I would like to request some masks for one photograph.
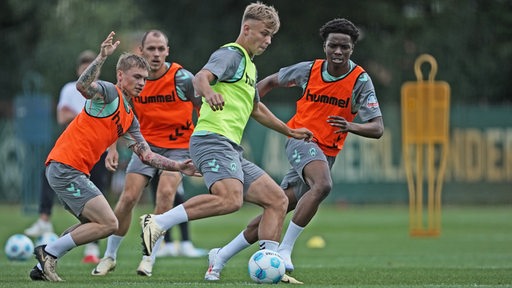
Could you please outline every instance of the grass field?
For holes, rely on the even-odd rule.
[[[325,205],[297,242],[293,257],[296,270],[293,275],[307,284],[303,287],[512,287],[512,206],[492,207],[443,207],[443,224],[441,236],[436,238],[411,238],[408,233],[408,211],[406,206],[360,206],[338,207]],[[134,224],[120,249],[117,269],[106,277],[94,277],[89,275],[94,266],[81,263],[83,248],[79,247],[69,253],[58,262],[58,273],[66,283],[31,282],[27,274],[36,261],[32,259],[26,262],[9,262],[2,251],[0,259],[0,287],[47,287],[55,285],[62,287],[231,287],[255,286],[247,276],[247,259],[256,250],[256,246],[251,247],[231,260],[223,271],[222,280],[217,283],[204,282],[203,277],[207,265],[206,258],[195,259],[178,257],[158,258],[151,279],[136,275],[135,271],[140,260],[141,250],[138,225],[134,219]],[[196,221],[191,224],[193,240],[197,247],[212,248],[224,244],[240,231],[246,222],[260,210],[252,206],[247,206],[235,214]],[[34,221],[35,215],[22,215],[20,206],[0,205],[0,238],[3,244],[10,234],[20,233]],[[74,219],[57,205],[54,214],[54,225],[58,233],[74,223]],[[311,249],[306,246],[307,239],[317,235],[322,236],[328,245],[322,249]],[[135,215],[140,215],[150,210],[149,205],[137,208]],[[101,240],[103,249],[106,241]]]

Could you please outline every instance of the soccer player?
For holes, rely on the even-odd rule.
[[[84,106],[86,100],[76,88],[76,80],[65,84],[61,89],[56,113],[57,123],[64,128],[80,113]],[[49,185],[45,176],[43,174],[39,208],[39,219],[23,232],[30,237],[36,237],[40,236],[46,232],[53,232],[53,226],[51,222],[51,217],[54,200],[54,193]],[[104,161],[106,154],[106,150],[98,161],[91,170],[90,180],[104,193],[107,188],[110,180],[110,176],[105,166]],[[76,66],[76,75],[78,78],[88,66],[97,56],[95,52],[89,50],[85,50],[78,55]],[[99,249],[97,241],[85,244],[83,263],[99,263]]]
[[[145,254],[151,254],[153,247],[164,231],[182,222],[232,213],[239,210],[245,200],[263,208],[259,233],[260,245],[262,249],[277,249],[281,234],[288,201],[283,191],[273,179],[260,168],[243,157],[243,149],[240,145],[243,132],[250,116],[264,125],[290,137],[309,140],[312,136],[309,130],[303,128],[291,129],[266,109],[260,109],[259,97],[256,88],[256,68],[252,58],[263,53],[271,43],[272,38],[279,28],[280,24],[277,12],[273,7],[257,2],[247,6],[243,15],[240,33],[235,42],[224,45],[212,54],[208,62],[195,76],[194,85],[196,92],[204,98],[197,124],[190,141],[190,152],[192,159],[202,174],[210,194],[197,195],[163,214],[157,215],[148,214],[141,217],[142,233]],[[205,277],[216,278],[216,274],[210,274]]]
[[[132,98],[134,110],[140,123],[140,129],[152,151],[170,159],[181,160],[190,159],[188,150],[189,140],[194,128],[192,117],[194,108],[198,109],[201,105],[201,97],[196,97],[192,82],[193,74],[177,63],[165,62],[169,54],[168,37],[160,30],[150,30],[144,34],[139,49],[141,54],[148,62],[150,66],[149,77],[144,88],[140,94]],[[117,252],[122,240],[128,231],[132,217],[132,210],[139,200],[146,185],[160,170],[142,162],[137,155],[133,154],[127,168],[124,188],[114,210],[119,223],[119,228],[115,233],[108,237],[107,246],[104,256],[96,268],[92,271],[92,275],[105,275],[116,267]],[[161,171],[157,188],[155,213],[162,213],[172,208],[175,195],[178,187],[182,180],[182,175],[175,171]],[[151,276],[153,265],[155,261],[155,252],[154,255],[144,256],[137,269],[138,274],[144,276]],[[105,162],[108,169],[114,172],[117,168],[119,155],[115,143],[110,148]]]
[[[291,168],[282,181],[281,185],[289,199],[288,211],[295,210],[278,250],[285,261],[287,273],[295,270],[291,260],[291,256],[295,241],[317,212],[320,204],[331,191],[332,181],[330,172],[336,157],[343,147],[344,142],[349,133],[370,138],[381,138],[384,128],[382,116],[371,79],[362,67],[356,64],[350,59],[359,36],[359,31],[353,23],[346,19],[333,19],[322,26],[319,31],[323,41],[324,59],[302,62],[281,69],[276,73],[265,78],[257,84],[258,90],[262,97],[276,87],[301,87],[303,92],[296,103],[296,113],[287,124],[291,127],[306,127],[314,133],[314,139],[310,142],[298,141],[292,138],[287,139],[285,149]],[[227,261],[237,253],[258,240],[258,231],[261,227],[261,214],[251,222],[244,231],[224,247],[210,250],[210,270],[215,270],[219,275]],[[285,275],[283,282],[302,283],[291,277]],[[357,115],[363,123],[352,122]]]
[[[114,40],[115,33],[111,32],[101,44],[100,53],[79,78],[76,87],[87,100],[84,109],[68,126],[57,140],[46,161],[46,176],[50,185],[67,210],[79,219],[79,223],[68,228],[60,238],[49,244],[35,247],[34,252],[38,263],[31,271],[29,276],[33,280],[63,281],[56,272],[57,261],[69,251],[76,247],[110,235],[118,229],[118,221],[108,202],[99,189],[89,180],[90,170],[106,149],[120,137],[124,139],[127,145],[142,161],[159,169],[182,172],[188,175],[200,175],[190,160],[182,162],[174,161],[152,152],[140,132],[138,121],[129,104],[131,98],[139,95],[148,77],[149,65],[145,59],[134,54],[126,53],[120,56],[116,68],[117,84],[95,80],[108,56],[114,52],[120,43]]]

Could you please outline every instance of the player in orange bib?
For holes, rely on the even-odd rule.
[[[144,162],[158,169],[182,172],[186,174],[200,176],[190,160],[181,162],[171,160],[151,151],[148,144],[140,133],[139,124],[129,103],[131,98],[139,95],[145,84],[148,75],[149,65],[145,59],[137,55],[126,53],[120,56],[117,65],[117,84],[96,80],[101,68],[107,57],[113,53],[121,42],[113,40],[116,33],[111,32],[102,43],[99,55],[95,59],[80,76],[76,85],[81,94],[87,99],[85,107],[69,125],[57,140],[46,161],[46,176],[50,185],[66,209],[81,221],[68,228],[59,239],[49,244],[35,247],[34,252],[38,263],[31,271],[29,276],[32,280],[55,281],[63,281],[56,272],[57,261],[73,248],[109,236],[118,229],[118,221],[105,197],[89,178],[91,169],[106,149],[120,137],[126,141],[126,145]]]
[[[165,62],[169,54],[168,37],[160,30],[150,30],[144,34],[139,49],[140,53],[148,62],[150,66],[149,76],[145,86],[141,93],[132,98],[134,109],[140,124],[140,130],[150,146],[151,150],[167,158],[182,161],[189,159],[189,140],[194,128],[192,116],[194,108],[198,110],[201,105],[201,98],[196,96],[192,82],[193,74],[177,63]],[[126,175],[124,189],[115,207],[114,212],[119,222],[119,229],[107,239],[107,246],[103,257],[91,274],[97,276],[102,276],[107,274],[117,266],[117,253],[122,241],[127,233],[132,219],[132,211],[150,180],[159,173],[159,181],[156,194],[156,201],[155,213],[162,213],[172,208],[177,189],[182,181],[182,176],[179,172],[167,171],[162,171],[142,162],[137,156],[133,154],[126,170]],[[143,257],[137,269],[137,274],[143,276],[151,276],[157,250],[161,245],[157,245],[155,252],[151,255]],[[109,149],[105,164],[110,171],[116,171],[118,163],[118,154],[115,143]]]
[[[345,19],[333,19],[321,27],[319,32],[322,39],[326,59],[302,62],[281,69],[276,73],[265,78],[256,85],[262,97],[276,87],[301,87],[303,92],[296,104],[296,113],[288,123],[290,128],[305,127],[312,131],[315,139],[311,142],[297,141],[292,138],[287,139],[285,148],[288,160],[292,167],[285,176],[281,184],[289,200],[288,211],[295,211],[277,251],[285,261],[287,273],[293,271],[294,267],[291,260],[291,255],[295,241],[317,212],[320,204],[331,191],[332,185],[330,170],[349,133],[370,138],[381,138],[384,128],[382,116],[371,79],[364,69],[350,60],[360,33],[353,23]],[[237,253],[257,241],[257,232],[261,216],[252,221],[245,230],[229,243],[220,249],[215,258],[215,269],[221,270],[227,261]],[[289,283],[303,284],[286,274],[281,281]],[[352,122],[357,115],[362,123]]]

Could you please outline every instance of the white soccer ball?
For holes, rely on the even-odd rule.
[[[58,235],[52,232],[46,232],[36,238],[35,243],[35,247],[49,244],[53,242],[59,238]]]
[[[34,245],[31,239],[27,236],[23,234],[16,234],[9,237],[5,245],[5,253],[9,260],[23,261],[28,259],[32,256],[34,249]]]
[[[255,252],[250,258],[248,264],[248,269],[249,275],[254,282],[261,283],[279,283],[281,279],[285,273],[285,264],[283,259],[277,252],[266,249]]]

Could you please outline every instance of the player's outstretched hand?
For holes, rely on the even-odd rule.
[[[184,174],[190,176],[194,176],[198,177],[202,176],[193,164],[191,159],[188,159],[180,163],[180,171]]]
[[[303,140],[307,142],[309,142],[313,137],[313,133],[309,130],[306,128],[299,128],[295,129],[291,129],[290,134],[290,136],[296,139]]]

